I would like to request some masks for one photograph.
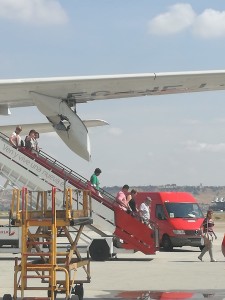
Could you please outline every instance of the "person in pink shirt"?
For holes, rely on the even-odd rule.
[[[116,196],[116,201],[121,210],[127,211],[129,210],[129,206],[127,200],[127,198],[129,187],[126,183],[122,188],[123,189],[119,191]]]

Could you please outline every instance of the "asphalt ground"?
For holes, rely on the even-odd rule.
[[[203,258],[203,262],[199,261],[197,258],[200,253],[200,249],[191,247],[175,248],[173,252],[168,252],[160,251],[153,255],[147,256],[138,252],[134,254],[118,254],[116,259],[103,262],[91,261],[91,283],[84,284],[84,299],[90,300],[93,299],[152,299],[201,299],[205,298],[216,299],[225,299],[225,259],[221,250],[221,245],[224,237],[225,229],[225,223],[219,223],[215,224],[215,232],[217,233],[218,239],[214,241],[214,257],[218,262],[210,262],[208,252]],[[17,255],[0,253],[0,299],[5,294],[9,294],[13,295],[14,281],[14,257]],[[37,291],[33,292],[29,292],[26,296],[38,298],[47,296],[45,291]],[[58,295],[56,299],[63,299],[65,295]],[[72,299],[78,299],[76,295]]]

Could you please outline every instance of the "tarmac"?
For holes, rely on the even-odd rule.
[[[199,248],[188,247],[176,248],[171,252],[160,251],[153,255],[145,255],[139,252],[132,254],[118,254],[116,259],[112,259],[104,262],[99,262],[95,261],[91,262],[91,282],[84,284],[84,299],[90,300],[93,299],[146,299],[201,299],[205,298],[216,299],[225,299],[225,259],[221,249],[221,245],[224,237],[225,229],[225,223],[215,224],[215,232],[217,233],[218,239],[214,241],[214,257],[218,262],[210,262],[208,252],[203,258],[203,262],[199,261],[197,257],[200,253]],[[13,295],[14,281],[14,260],[17,255],[12,254],[0,253],[0,300],[5,293]],[[46,291],[37,291],[29,293],[28,297],[34,297],[35,293],[35,299],[42,297],[47,297]],[[66,299],[61,295],[57,295],[57,299]],[[74,294],[71,299],[79,299]]]

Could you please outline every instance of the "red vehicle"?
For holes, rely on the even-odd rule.
[[[184,192],[138,192],[136,199],[138,208],[141,203],[145,201],[146,197],[150,197],[152,200],[150,207],[151,212],[150,219],[158,226],[159,232],[159,240],[160,244],[165,250],[170,251],[175,247],[190,246],[203,248],[201,233],[201,229],[200,228],[204,218],[203,214],[195,198],[191,194]]]

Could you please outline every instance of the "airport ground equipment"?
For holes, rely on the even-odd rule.
[[[114,197],[102,189],[100,189],[100,195],[90,186],[90,182],[86,179],[47,154],[42,151],[34,153],[24,148],[15,149],[9,144],[8,139],[5,135],[0,134],[0,153],[1,157],[0,164],[0,173],[6,180],[5,187],[10,182],[20,188],[25,185],[30,190],[50,190],[52,185],[63,191],[65,186],[82,190],[88,189],[91,191],[92,203],[93,224],[88,225],[89,229],[96,233],[100,239],[106,240],[92,243],[90,236],[82,234],[87,239],[87,243],[90,245],[90,252],[93,259],[104,260],[117,253],[121,252],[122,250],[132,252],[140,251],[146,254],[155,254],[158,248],[157,229],[152,229],[142,223],[137,219],[129,215],[118,207]],[[64,202],[63,198],[57,196],[56,202],[56,206],[61,207]],[[99,250],[99,242],[102,246]]]
[[[26,188],[13,190],[13,196],[11,208],[11,215],[17,226],[21,227],[21,238],[22,244],[21,257],[15,259],[14,276],[14,291],[13,300],[17,299],[20,290],[21,295],[21,299],[25,299],[28,291],[46,291],[46,296],[52,300],[54,300],[58,293],[65,294],[65,299],[69,299],[72,294],[76,294],[80,300],[83,299],[83,283],[90,283],[90,262],[88,250],[84,258],[80,253],[77,245],[85,225],[92,223],[91,212],[91,200],[90,191],[66,189],[64,192],[58,190],[52,186],[52,190],[44,191],[30,191]],[[59,252],[57,248],[57,238],[62,236],[66,237],[70,246],[66,251]],[[60,210],[56,208],[56,193],[64,193],[64,208]],[[71,223],[75,224],[78,228],[75,238],[72,237],[69,230]]]

